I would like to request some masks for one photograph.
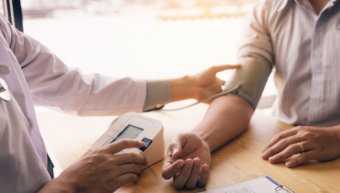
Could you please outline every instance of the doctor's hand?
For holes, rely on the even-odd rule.
[[[288,130],[281,133],[274,137],[273,139],[263,151],[262,154],[262,158],[272,163],[280,163],[285,162],[285,165],[290,168],[299,166],[305,164],[310,161],[326,161],[334,159],[340,156],[340,126],[334,127],[324,127],[326,128],[318,127],[304,126],[300,126]]]
[[[197,74],[192,76],[193,79],[195,83],[194,85],[197,87],[197,94],[194,98],[198,100],[204,99],[208,97],[218,93],[222,91],[221,86],[224,85],[224,81],[216,77],[216,73],[224,71],[230,69],[238,69],[242,66],[238,65],[221,65],[219,66],[213,66]]]
[[[173,79],[170,81],[171,85],[171,90],[172,96],[171,101],[176,101],[191,98],[198,100],[201,100],[218,93],[222,91],[221,87],[224,83],[224,81],[216,77],[216,74],[219,72],[230,69],[237,69],[241,67],[240,65],[222,65],[218,66],[213,66],[199,73],[192,75],[181,77],[183,78]],[[203,101],[208,103],[211,101]]]
[[[120,187],[127,184],[136,182],[142,171],[143,166],[146,164],[145,158],[140,154],[132,153],[116,154],[124,149],[131,148],[138,148],[143,147],[143,143],[135,140],[122,140],[106,146],[100,149],[90,151],[84,155],[82,159],[68,168],[60,174],[60,176],[55,179],[50,181],[45,188],[51,187],[52,189],[56,187],[68,190],[73,190],[68,192],[99,193],[111,193]],[[50,191],[47,188],[46,192],[59,192],[57,191]]]
[[[209,146],[198,136],[192,133],[186,133],[184,134],[180,134],[170,145],[167,152],[164,162],[162,173],[163,178],[168,179],[173,178],[173,183],[174,187],[178,189],[185,188],[192,189],[196,187],[202,187],[206,185],[208,180],[211,161],[211,158]]]

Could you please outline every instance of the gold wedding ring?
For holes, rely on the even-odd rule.
[[[300,153],[302,154],[304,151],[304,147],[302,143],[300,142],[296,144],[300,145],[299,146],[301,150]]]

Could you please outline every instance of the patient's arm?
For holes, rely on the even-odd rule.
[[[250,104],[240,97],[232,95],[227,95],[216,99],[212,102],[202,121],[189,133],[181,134],[170,146],[166,156],[162,176],[167,179],[174,177],[174,186],[177,188],[194,188],[197,186],[205,186],[208,180],[211,157],[209,153],[239,135],[248,128],[249,122],[254,110]]]

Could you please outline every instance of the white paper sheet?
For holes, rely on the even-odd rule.
[[[281,185],[271,178],[267,176],[263,176],[265,177],[262,177],[234,184],[219,188],[208,189],[208,190],[199,193],[295,193]]]

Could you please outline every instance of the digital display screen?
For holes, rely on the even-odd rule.
[[[111,141],[111,143],[122,139],[135,139],[144,129],[134,126],[129,124],[129,125],[126,126],[120,134],[119,132],[119,134],[116,138]]]

